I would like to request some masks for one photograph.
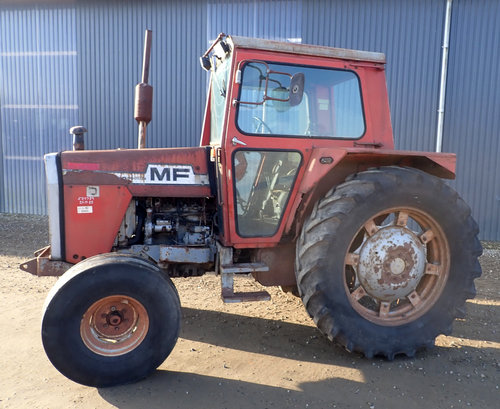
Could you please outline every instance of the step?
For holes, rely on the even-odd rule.
[[[241,274],[259,272],[269,272],[269,267],[265,263],[259,262],[253,263],[241,263],[233,264],[221,265],[221,274]]]
[[[271,298],[269,293],[265,291],[249,292],[234,292],[234,281],[235,273],[229,273],[225,272],[221,274],[221,294],[222,300],[226,303],[248,302],[255,301],[269,301]]]
[[[221,296],[224,303],[233,303],[246,302],[265,301],[269,301],[271,298],[270,294],[266,291],[250,292],[235,292],[231,289],[222,288]]]
[[[269,293],[265,291],[249,292],[234,292],[234,280],[235,274],[245,274],[261,272],[268,272],[269,268],[266,264],[261,262],[247,263],[233,263],[233,249],[229,247],[225,247],[218,244],[218,248],[220,257],[220,263],[218,271],[220,272],[221,280],[221,296],[224,303],[232,303],[256,301],[269,301],[271,298]]]

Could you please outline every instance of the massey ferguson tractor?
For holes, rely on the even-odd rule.
[[[178,337],[181,319],[180,300],[170,277],[190,277],[214,270],[221,278],[221,293],[223,302],[261,301],[270,299],[268,292],[236,293],[232,285],[237,276],[251,274],[262,286],[279,286],[301,296],[306,309],[323,335],[352,351],[392,359],[400,353],[412,357],[418,350],[432,346],[438,334],[450,334],[454,318],[464,316],[465,300],[475,296],[474,278],[480,276],[478,228],[466,203],[442,180],[455,178],[455,154],[395,151],[385,78],[385,55],[378,53],[220,35],[200,59],[203,68],[211,73],[200,147],[145,149],[146,126],[151,118],[152,89],[148,82],[150,35],[146,37],[143,80],[136,88],[135,116],[139,123],[139,149],[83,150],[82,129],[74,128],[76,150],[45,155],[47,181],[50,244],[20,268],[38,275],[62,275],[45,302],[42,323],[42,343],[51,362],[65,376],[82,384],[102,387],[136,381],[153,372],[171,352]]]

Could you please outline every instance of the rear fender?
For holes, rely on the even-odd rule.
[[[346,180],[349,175],[375,167],[390,166],[410,167],[418,169],[440,178],[449,179],[455,179],[456,159],[456,154],[444,153],[405,151],[400,151],[371,148],[340,148],[336,149],[324,148],[314,148],[309,159],[305,173],[298,188],[298,192],[292,204],[290,216],[286,223],[284,233],[296,237],[300,233],[300,229],[306,216],[311,212],[314,205],[330,189]]]

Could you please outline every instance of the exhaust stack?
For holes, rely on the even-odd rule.
[[[148,84],[152,35],[152,30],[146,30],[145,33],[144,52],[142,74],[142,82],[136,85],[135,90],[134,119],[138,122],[139,129],[138,132],[138,149],[144,149],[146,146],[146,130],[147,124],[152,120],[152,109],[153,87]]]

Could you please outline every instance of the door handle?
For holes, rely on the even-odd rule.
[[[233,136],[232,141],[233,146],[236,146],[237,144],[241,145],[246,146],[247,144],[241,141],[236,137],[234,137]]]

